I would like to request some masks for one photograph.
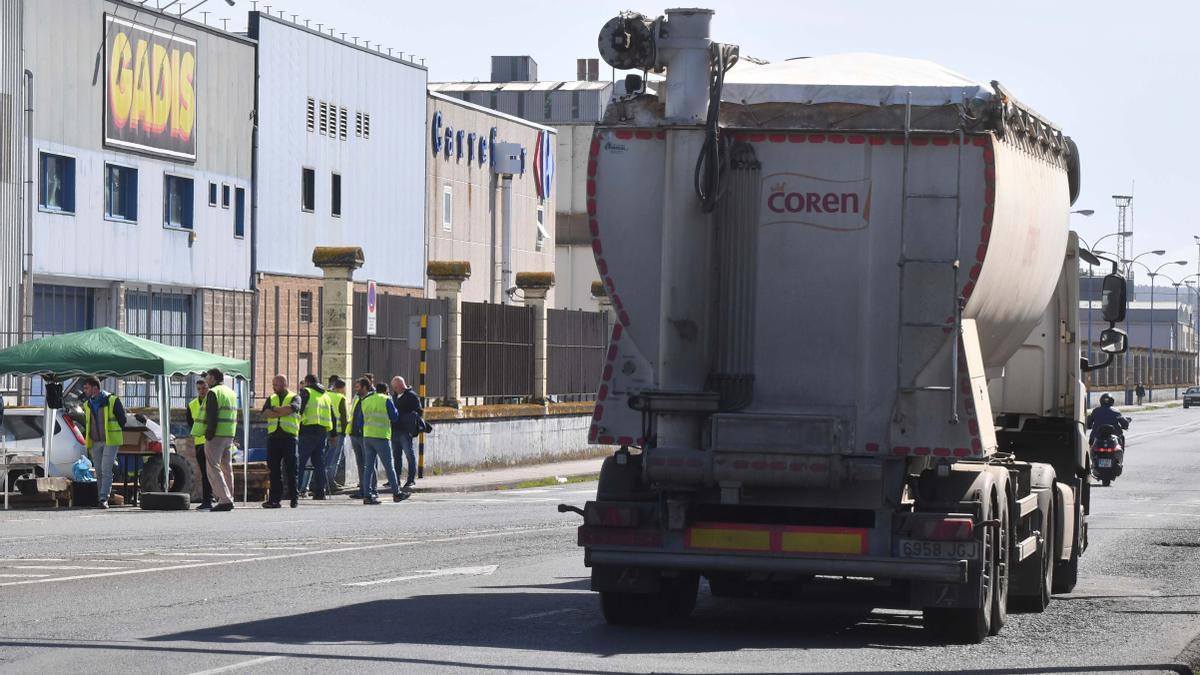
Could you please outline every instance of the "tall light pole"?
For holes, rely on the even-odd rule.
[[[1137,372],[1137,355],[1135,351],[1132,357],[1126,355],[1125,368],[1125,384],[1126,404],[1132,404],[1132,384],[1131,379],[1137,379],[1140,383],[1140,377]],[[1126,279],[1132,279],[1132,263],[1144,255],[1165,255],[1165,250],[1155,250],[1142,253],[1134,256],[1133,260],[1117,257],[1123,267]],[[1119,241],[1123,242],[1125,237],[1129,236],[1122,227],[1121,233],[1122,237]],[[1136,294],[1136,284],[1133,284],[1133,293]],[[1126,325],[1132,322],[1127,315]],[[1130,359],[1133,363],[1133,367],[1130,367]]]
[[[1167,262],[1152,270],[1143,263],[1136,260],[1147,253],[1142,253],[1124,262],[1129,265],[1138,264],[1147,270],[1151,281],[1151,304],[1149,318],[1150,325],[1149,344],[1149,357],[1148,380],[1150,385],[1147,389],[1149,403],[1153,401],[1153,395],[1155,379],[1154,344],[1154,330],[1155,320],[1154,311],[1155,289],[1155,278],[1162,269],[1170,265],[1177,265],[1184,266],[1189,265],[1188,261],[1180,260]],[[1151,251],[1157,255],[1162,255],[1165,251]]]
[[[1096,300],[1096,291],[1094,283],[1094,265],[1088,265],[1088,272],[1087,317],[1088,326],[1087,343],[1087,356],[1089,364],[1094,361],[1093,338],[1092,334],[1094,301]],[[1092,244],[1088,244],[1082,237],[1078,237],[1084,248],[1095,254],[1104,253],[1098,249],[1099,244],[1106,239],[1113,237],[1130,237],[1133,232],[1118,232],[1102,236]],[[1089,217],[1095,212],[1090,208],[1069,212]],[[1091,409],[1091,386],[1086,388],[1086,399],[1085,404],[1087,408]],[[1089,385],[1094,377],[1088,372],[1087,376]],[[1197,244],[1200,245],[1200,237]]]
[[[1171,283],[1175,290],[1174,302],[1172,307],[1171,342],[1171,378],[1174,390],[1174,399],[1179,399],[1178,385],[1179,387],[1179,342],[1180,338],[1179,325],[1178,301],[1179,289],[1184,284],[1180,281],[1176,281],[1171,277],[1165,274],[1160,274]]]
[[[1196,293],[1195,301],[1189,299],[1189,309],[1193,315],[1190,324],[1193,330],[1192,345],[1194,351],[1192,361],[1193,371],[1188,379],[1189,385],[1200,383],[1200,288],[1193,285],[1200,283],[1200,272],[1188,275],[1181,280],[1185,286]]]

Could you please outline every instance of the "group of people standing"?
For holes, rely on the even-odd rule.
[[[386,384],[376,384],[370,375],[357,379],[353,399],[347,399],[345,382],[339,377],[331,377],[326,391],[311,374],[304,379],[304,387],[297,393],[290,392],[287,376],[275,375],[272,385],[273,393],[264,403],[263,412],[268,421],[268,444],[269,494],[263,508],[281,508],[284,498],[294,509],[305,486],[301,471],[311,462],[310,486],[313,500],[324,500],[331,491],[343,452],[345,437],[349,435],[358,471],[359,490],[349,496],[369,504],[378,504],[377,465],[383,463],[396,503],[407,498],[416,481],[416,463],[412,440],[423,428],[421,401],[400,376],[393,377],[390,395]],[[406,460],[408,465],[407,481],[401,486],[397,475]]]
[[[353,398],[347,398],[346,382],[334,375],[325,388],[309,373],[298,392],[291,392],[287,376],[275,375],[272,385],[273,393],[264,401],[262,412],[267,421],[267,459],[269,474],[269,492],[263,508],[280,508],[285,498],[294,509],[301,494],[310,489],[313,500],[325,500],[333,491],[347,435],[350,439],[358,471],[359,489],[349,497],[379,505],[377,466],[382,463],[395,502],[406,500],[415,484],[418,469],[412,441],[425,428],[421,400],[401,376],[392,377],[390,393],[387,383],[376,383],[370,374],[356,380]],[[224,372],[214,367],[196,385],[196,397],[188,402],[187,419],[201,473],[202,500],[199,510],[228,511],[233,509],[232,449],[238,422],[238,395],[224,384]],[[97,377],[84,378],[85,441],[98,474],[98,508],[107,508],[117,450],[122,446],[126,412],[118,396],[103,390]],[[407,479],[402,485],[398,476],[407,463]]]

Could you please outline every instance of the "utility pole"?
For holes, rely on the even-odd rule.
[[[1118,239],[1117,248],[1118,260],[1129,260],[1129,244],[1127,240],[1130,238],[1131,231],[1128,219],[1128,213],[1133,195],[1112,195],[1118,210]],[[1125,265],[1125,275],[1132,285],[1132,265]]]

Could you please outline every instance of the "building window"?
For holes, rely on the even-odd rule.
[[[303,291],[299,293],[299,321],[304,322],[312,322],[312,293],[307,291]]]
[[[308,132],[312,133],[315,129],[316,106],[314,98],[307,98],[306,113],[306,128]]]
[[[315,211],[315,173],[314,169],[308,168],[302,168],[302,200],[301,207],[303,211],[310,212]]]
[[[340,140],[344,141],[347,139],[348,127],[348,112],[347,108],[343,107],[338,110],[338,136]]]
[[[209,182],[208,187],[208,206],[213,207],[217,206],[218,194],[218,185],[214,182]]]
[[[370,113],[363,113],[363,124],[362,137],[365,139],[369,139],[370,135]]]
[[[539,204],[537,208],[536,233],[535,250],[542,252],[545,240],[549,238],[548,232],[545,228],[545,208],[544,204]]]
[[[229,208],[231,204],[231,186],[228,184],[222,184],[221,198],[222,204],[222,208]]]
[[[105,217],[110,219],[130,221],[137,221],[137,170],[129,167],[105,164]]]
[[[342,179],[341,174],[331,173],[331,215],[339,218],[342,214]]]
[[[543,109],[544,120],[548,120],[552,118],[553,106],[553,97],[551,92],[547,92],[544,94]]]
[[[452,231],[452,222],[453,204],[452,187],[449,185],[444,185],[443,189],[442,212],[442,226],[444,231]]]
[[[75,158],[43,152],[40,156],[41,166],[40,191],[40,207],[45,210],[66,213],[75,213]]]
[[[526,97],[525,93],[520,93],[520,91],[517,95],[517,117],[523,118],[525,117],[526,103]]]
[[[193,226],[193,179],[167,174],[164,177],[164,226],[170,228],[178,228],[191,230]]]
[[[359,112],[356,112],[356,137],[361,137],[363,129],[363,113]]]
[[[320,104],[319,133],[322,135],[329,135],[329,105],[323,101]]]
[[[246,204],[245,189],[241,187],[237,187],[235,191],[235,222],[234,235],[239,238],[243,238],[245,234],[245,214]]]
[[[571,98],[571,115],[572,119],[579,119],[580,115],[580,94],[579,90],[573,90]]]

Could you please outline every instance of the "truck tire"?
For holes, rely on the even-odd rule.
[[[152,456],[145,461],[141,469],[139,480],[139,488],[142,493],[157,492],[185,493],[190,495],[193,489],[194,478],[191,466],[186,459],[177,454],[170,454],[170,474],[171,484],[168,490],[163,490],[163,472],[161,455]]]
[[[1052,593],[1056,554],[1056,535],[1054,531],[1055,515],[1053,505],[1045,517],[1043,537],[1045,543],[1035,558],[1041,571],[1038,593],[1034,595],[1013,596],[1011,600],[1014,609],[1034,613],[1042,613],[1050,603]]]
[[[1084,530],[1083,520],[1078,510],[1080,505],[1076,505],[1075,520],[1076,524],[1075,531],[1075,540],[1072,546],[1072,552],[1069,560],[1056,562],[1053,579],[1052,592],[1056,594],[1064,594],[1072,592],[1077,583],[1079,560],[1083,540],[1085,535]]]
[[[625,463],[619,463],[617,454],[606,458],[602,464],[597,489],[597,501],[638,501],[643,497],[644,489],[642,481],[642,454],[625,454]]]
[[[993,496],[993,513],[999,513],[1000,526],[993,529],[992,535],[996,538],[994,548],[996,561],[995,568],[995,592],[993,593],[992,616],[989,628],[989,635],[997,635],[1007,620],[1009,574],[1012,569],[1012,534],[1011,513],[1008,507],[1007,493],[1002,492],[1005,498],[998,500]]]
[[[997,554],[998,528],[989,528],[989,532],[983,537],[984,553],[981,565],[981,574],[984,590],[979,607],[936,608],[927,606],[923,611],[924,628],[937,639],[970,644],[978,644],[987,636],[993,634],[992,625],[996,613],[997,591],[997,574],[1000,568]],[[983,520],[991,520],[997,513],[998,500],[993,492],[987,511],[983,516]]]
[[[686,573],[676,578],[662,578],[658,592],[641,594],[636,593],[600,591],[602,612],[607,623],[611,625],[624,626],[641,626],[652,625],[665,621],[676,621],[686,619],[694,609],[698,593],[699,575]]]
[[[160,492],[144,492],[139,495],[139,507],[144,510],[177,511],[189,510],[191,498],[190,493]]]

